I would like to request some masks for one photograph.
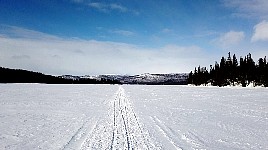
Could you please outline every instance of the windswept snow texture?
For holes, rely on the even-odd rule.
[[[117,85],[56,85],[34,84],[0,84],[0,149],[50,149],[55,150],[62,149],[71,150],[75,149],[79,150],[96,149],[164,149],[168,150],[175,149],[211,149],[215,150],[222,149],[268,149],[268,89],[264,88],[241,88],[233,87],[229,88],[207,87],[175,86]]]

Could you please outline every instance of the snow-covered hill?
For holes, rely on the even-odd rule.
[[[188,83],[187,82],[188,75],[187,73],[173,74],[154,74],[144,73],[146,74],[136,75],[107,75],[89,76],[76,76],[66,75],[60,76],[63,78],[76,80],[82,78],[87,78],[100,80],[102,79],[115,80],[119,81],[123,84],[172,84],[176,84],[180,85]]]
[[[118,80],[122,82],[120,83],[127,84],[186,84],[186,79],[187,81],[188,74],[152,74],[146,73],[144,74],[131,76],[127,75],[101,75],[100,77],[104,78],[108,78]]]

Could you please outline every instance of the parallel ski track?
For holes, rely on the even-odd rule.
[[[141,124],[138,120],[137,116],[132,107],[131,104],[125,94],[125,92],[122,86],[119,86],[119,88],[115,95],[114,100],[110,104],[111,107],[108,111],[108,117],[100,118],[97,125],[95,127],[84,142],[81,147],[82,150],[91,149],[108,149],[112,150],[117,149],[123,149],[127,150],[134,149],[140,149],[144,150],[149,149],[155,149],[154,145],[150,141],[149,136],[144,132]]]
[[[156,116],[152,117],[151,118],[155,124],[158,128],[161,133],[162,131],[162,133],[167,139],[174,147],[176,150],[182,150],[184,149],[177,144],[176,143],[173,139],[172,136],[173,135],[169,128],[164,125]]]

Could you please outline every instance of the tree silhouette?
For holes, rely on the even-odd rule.
[[[116,80],[112,80],[104,79],[99,80],[93,79],[85,78],[75,79],[77,80],[63,78],[50,75],[46,75],[38,72],[34,72],[25,70],[16,69],[12,69],[0,67],[0,83],[37,83],[56,84],[120,84],[120,82]]]
[[[231,53],[229,51],[228,56],[226,60],[223,56],[221,59],[219,65],[216,61],[214,66],[210,64],[210,69],[211,70],[207,71],[206,67],[201,67],[199,66],[197,70],[196,67],[193,74],[192,70],[189,75],[189,78],[188,83],[198,85],[211,83],[211,85],[218,86],[222,86],[240,84],[244,87],[250,84],[251,83],[253,83],[254,87],[256,85],[262,85],[266,87],[268,86],[268,66],[266,58],[266,56],[263,58],[259,58],[258,62],[256,65],[250,53],[246,56],[244,58],[240,56],[239,64],[235,54],[231,57]]]

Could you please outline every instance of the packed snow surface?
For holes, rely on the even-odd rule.
[[[214,150],[237,149],[268,149],[268,89],[264,88],[250,88],[230,87],[226,88],[210,87],[176,86],[119,85],[56,85],[34,84],[0,84],[0,149],[49,149],[53,150],[64,149],[69,150],[76,149],[80,150],[95,149],[139,149],[143,150],[150,149],[165,149],[169,150],[176,149],[210,149]]]

